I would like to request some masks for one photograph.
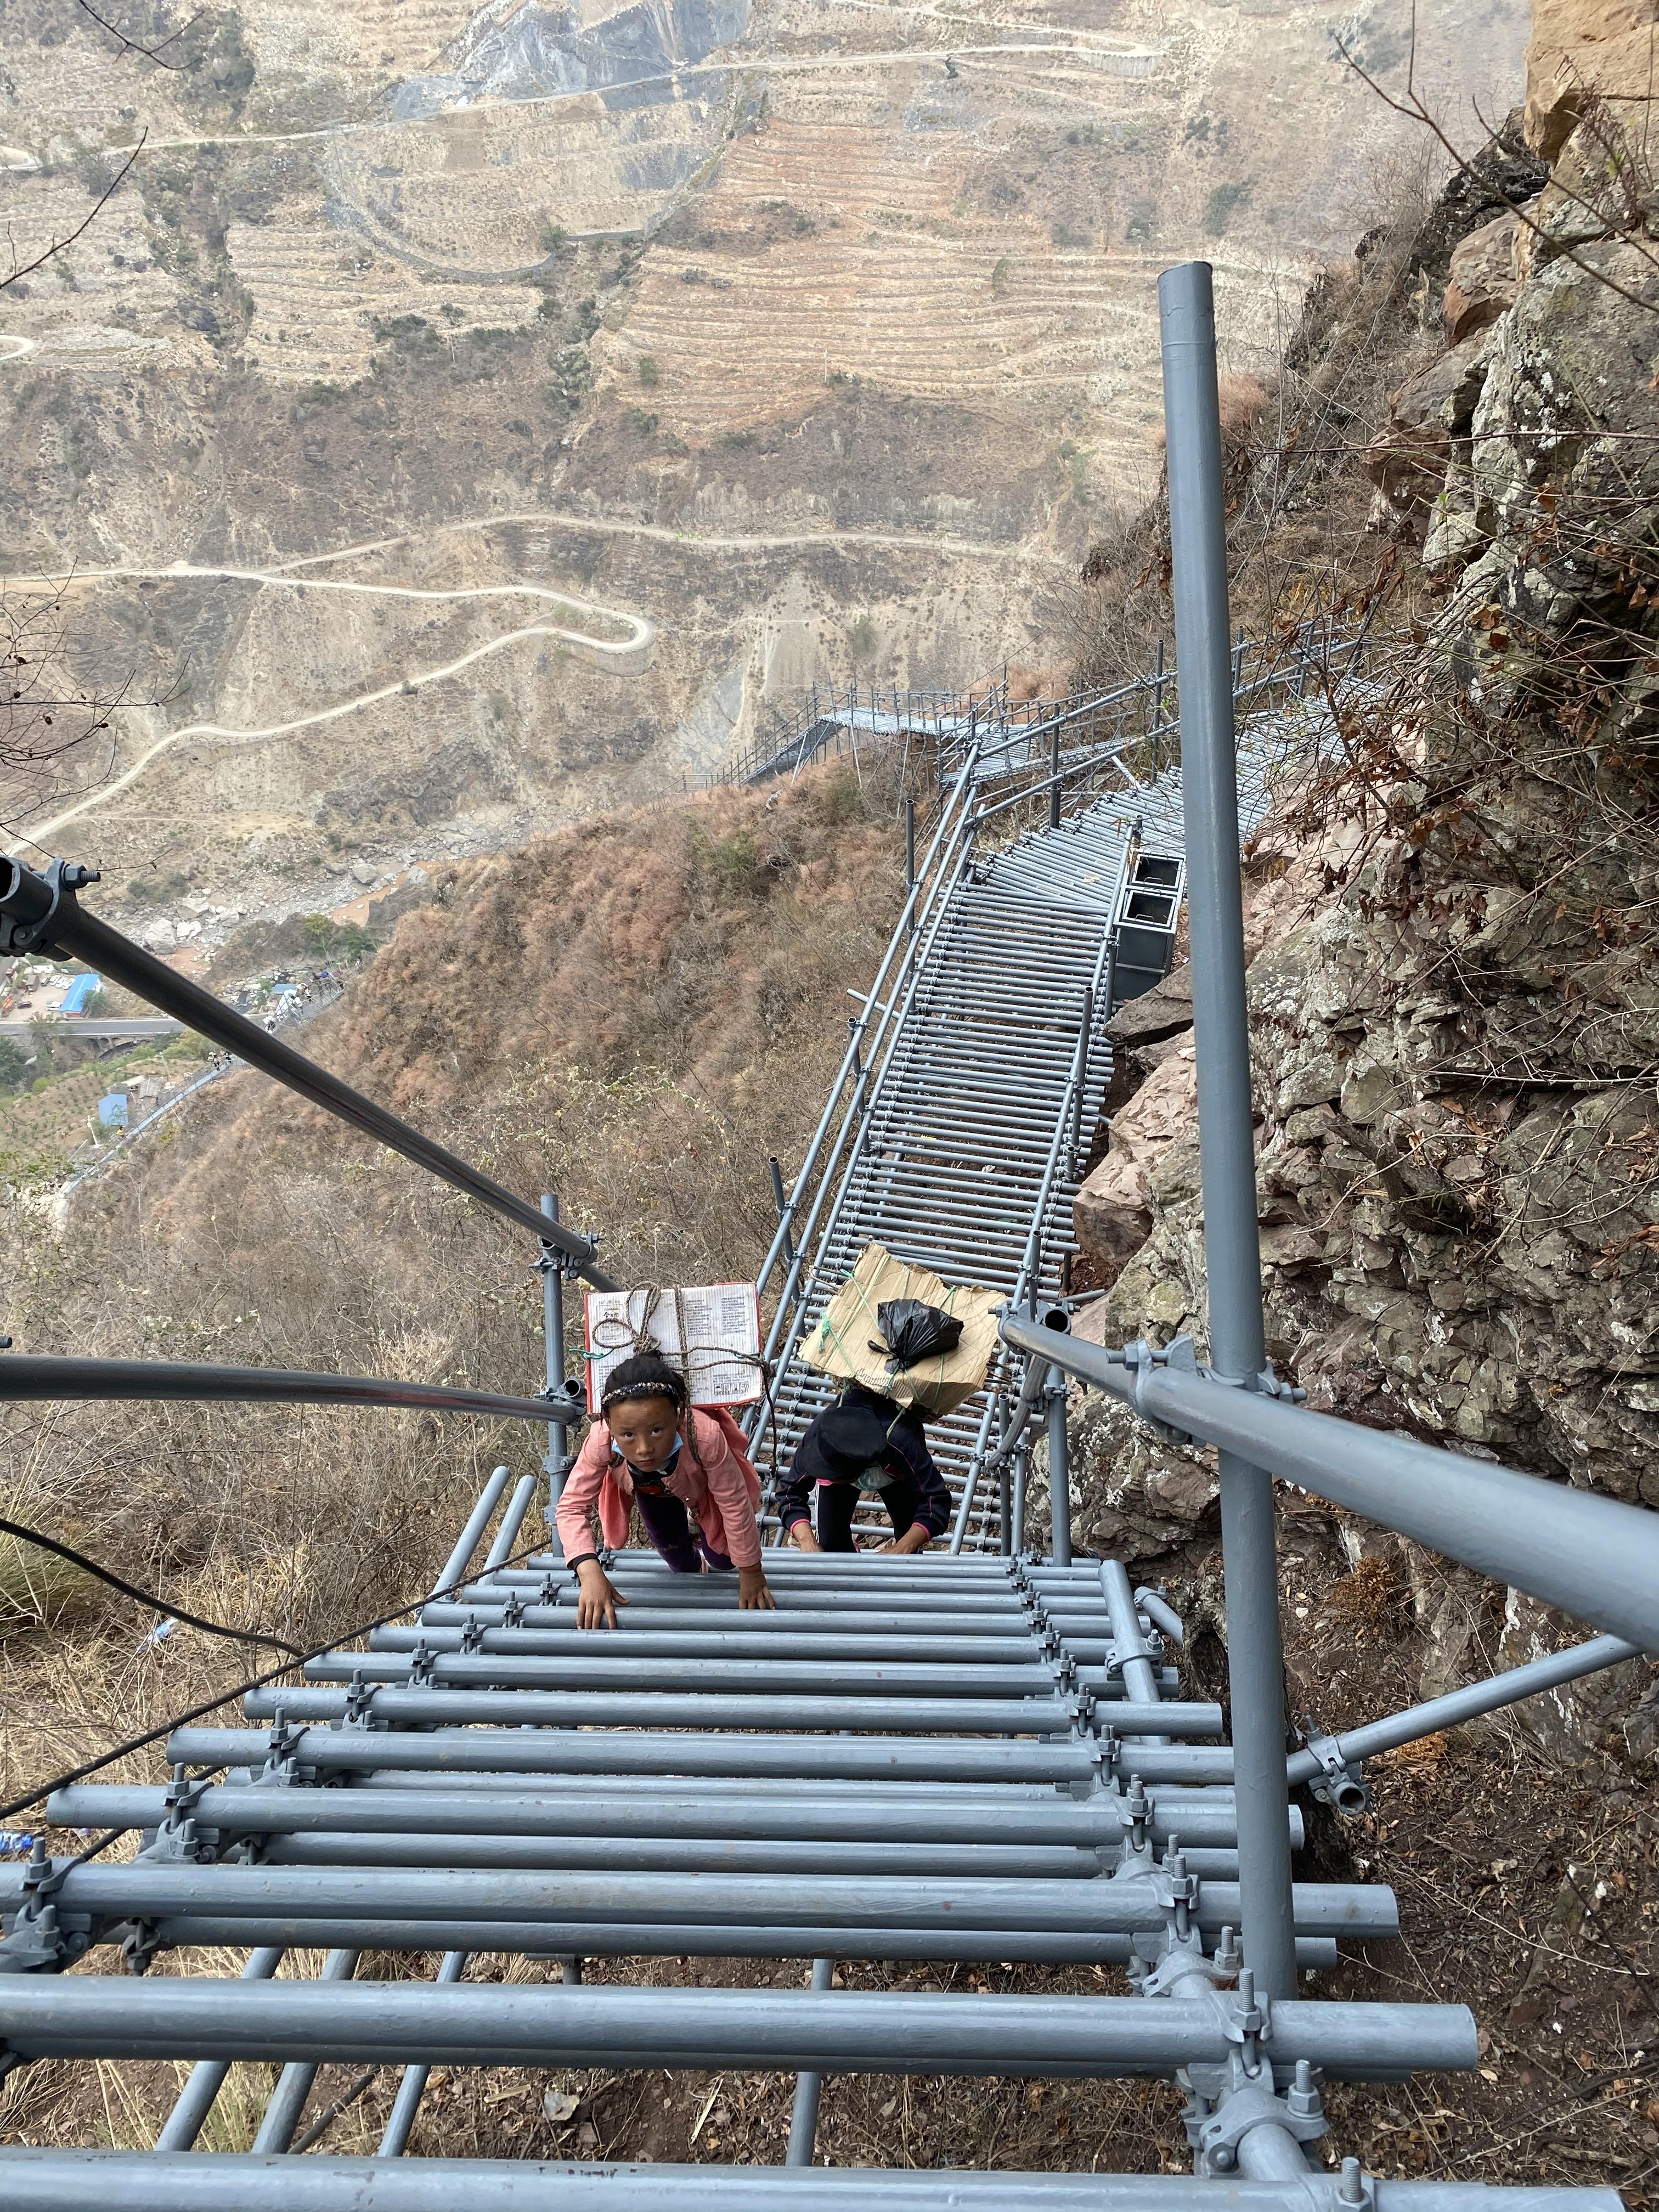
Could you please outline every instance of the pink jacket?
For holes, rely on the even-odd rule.
[[[754,1512],[760,1498],[760,1480],[748,1458],[742,1431],[725,1407],[691,1410],[691,1431],[665,1486],[696,1517],[709,1545],[743,1568],[760,1565],[763,1549]],[[613,1443],[608,1425],[600,1419],[592,1426],[564,1485],[556,1514],[559,1535],[567,1559],[593,1549],[590,1516],[597,1504],[600,1528],[605,1545],[618,1550],[627,1544],[634,1491],[630,1471]]]

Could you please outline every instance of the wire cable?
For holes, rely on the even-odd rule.
[[[123,1742],[105,1753],[34,1788],[0,1807],[0,1823],[43,1802],[58,1790],[89,1776],[124,1757],[156,1743],[180,1727],[216,1711],[249,1691],[270,1685],[308,1660],[335,1650],[432,1602],[464,1589],[471,1576],[465,1572],[452,1583],[415,1598],[387,1613],[329,1639],[310,1651],[300,1652],[276,1667],[239,1683],[209,1701],[173,1717],[153,1729]],[[542,1547],[539,1541],[500,1562],[495,1572],[535,1557]]]
[[[210,1633],[232,1640],[270,1647],[289,1653],[297,1659],[308,1656],[283,1638],[263,1632],[237,1629],[200,1617],[141,1589],[69,1546],[39,1531],[1,1516],[0,1531],[66,1560],[86,1573],[161,1613]]]

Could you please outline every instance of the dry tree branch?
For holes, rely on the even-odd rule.
[[[90,0],[76,0],[76,4],[106,32],[118,40],[123,52],[139,54],[165,69],[181,71],[191,66],[191,63],[162,59],[163,50],[187,34],[207,11],[201,9],[179,28],[152,47],[134,40],[109,21],[90,4]]]
[[[1403,101],[1387,92],[1363,67],[1342,37],[1334,33],[1334,44],[1344,61],[1381,101],[1393,112],[1427,128],[1453,161],[1459,171],[1492,193],[1493,198],[1515,215],[1522,226],[1601,285],[1645,313],[1659,316],[1659,304],[1626,288],[1588,261],[1572,247],[1553,239],[1526,212],[1524,207],[1478,173],[1420,99],[1408,78],[1408,97]],[[1414,66],[1415,27],[1413,10],[1413,52]]]
[[[65,238],[56,240],[33,260],[19,267],[15,261],[9,274],[0,279],[0,292],[29,275],[74,244],[94,222],[127,177],[144,144],[147,137],[147,127],[129,153],[125,162],[83,221]]]
[[[1659,272],[1659,255],[1656,255],[1630,232],[1610,222],[1604,212],[1553,172],[1550,181],[1555,190],[1601,225],[1608,236],[1618,236],[1634,249]],[[1591,88],[1575,70],[1586,94],[1586,109],[1583,121],[1589,122],[1595,105],[1606,104],[1607,97]],[[1473,112],[1484,130],[1494,139],[1500,135],[1488,122],[1478,102],[1472,101]]]
[[[142,690],[134,668],[116,682],[82,681],[71,661],[68,600],[73,576],[56,582],[42,579],[35,588],[0,578],[0,830],[20,837],[24,824],[57,800],[68,759],[101,737],[112,750],[113,718],[123,709],[163,707],[178,692],[180,678],[151,694]]]

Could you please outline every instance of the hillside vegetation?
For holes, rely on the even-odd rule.
[[[444,902],[404,917],[392,943],[306,1039],[313,1054],[523,1193],[558,1190],[566,1218],[602,1232],[605,1266],[623,1280],[690,1281],[752,1275],[775,1227],[767,1154],[798,1160],[845,1042],[849,988],[872,972],[902,897],[902,851],[886,795],[834,769],[766,793],[726,793],[595,820],[461,872]],[[21,1348],[313,1368],[533,1391],[542,1378],[541,1286],[525,1240],[456,1194],[250,1073],[219,1082],[76,1200],[68,1235],[53,1237],[39,1202],[15,1196],[7,1218],[8,1329]],[[17,1420],[5,1437],[0,1511],[58,1533],[209,1617],[313,1640],[400,1601],[428,1582],[489,1465],[539,1461],[542,1431],[398,1414],[80,1406]],[[14,1591],[3,1644],[3,1795],[236,1675],[237,1656],[190,1631],[135,1657],[148,1618],[128,1601],[82,1586],[50,1636],[26,1587]],[[577,1364],[580,1302],[570,1301],[570,1359]]]

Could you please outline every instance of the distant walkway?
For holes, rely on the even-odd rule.
[[[37,1022],[43,1021],[60,1027],[65,1042],[78,1039],[102,1042],[128,1038],[137,1040],[174,1036],[183,1033],[185,1024],[174,1018],[159,1016],[111,1017],[64,1017],[49,1012],[26,1019],[0,1018],[0,1037],[24,1040],[33,1036]]]

